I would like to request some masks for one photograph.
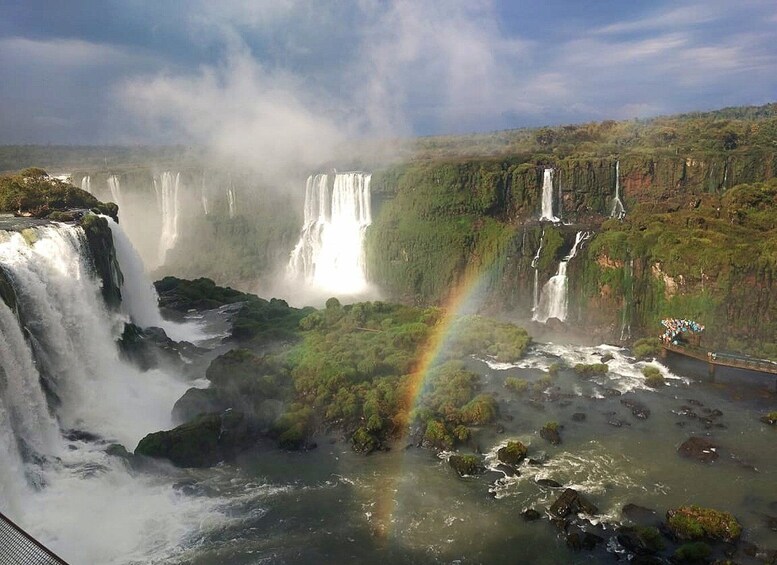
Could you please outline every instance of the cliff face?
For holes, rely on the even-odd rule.
[[[586,325],[608,339],[656,333],[658,320],[664,316],[692,316],[708,326],[708,339],[720,346],[736,346],[743,342],[769,343],[774,340],[777,302],[773,282],[775,273],[774,230],[777,218],[770,210],[775,205],[774,182],[762,184],[777,172],[777,152],[750,150],[698,153],[684,156],[625,152],[616,158],[546,157],[520,162],[520,158],[419,162],[393,167],[372,175],[376,217],[366,236],[369,275],[393,298],[417,303],[440,302],[462,278],[477,272],[486,290],[486,307],[501,308],[529,318],[534,299],[535,264],[540,288],[556,272],[559,260],[570,251],[577,230],[588,229],[596,233],[568,265],[569,323]],[[544,168],[554,170],[554,212],[568,225],[556,226],[538,223]],[[620,195],[627,212],[624,222],[609,219],[615,194],[617,160],[620,174]]]

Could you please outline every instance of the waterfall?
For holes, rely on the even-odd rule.
[[[0,477],[0,504],[3,512],[71,563],[163,562],[199,528],[207,515],[218,511],[212,501],[177,496],[169,483],[156,476],[129,473],[124,462],[105,453],[106,443],[67,439],[59,430],[79,429],[132,448],[144,434],[172,426],[170,408],[189,386],[156,369],[144,372],[121,360],[115,338],[123,325],[104,305],[82,228],[64,225],[47,225],[18,232],[0,231],[0,264],[15,293],[18,316],[0,299],[0,447],[3,456]]]
[[[162,232],[160,238],[158,250],[158,265],[164,265],[166,261],[168,251],[174,247],[178,237],[178,221],[180,209],[180,203],[178,195],[180,184],[180,173],[176,173],[174,177],[171,172],[165,172],[161,174],[159,185],[154,180],[154,185],[157,196],[158,203],[162,221]]]
[[[162,328],[169,337],[176,341],[198,342],[213,337],[203,331],[197,323],[178,323],[166,320],[161,315],[158,304],[159,298],[156,290],[146,272],[141,257],[126,234],[116,222],[107,216],[103,216],[107,221],[111,230],[118,261],[121,266],[124,277],[121,287],[122,299],[122,308],[132,322],[141,327],[155,327]]]
[[[91,180],[89,175],[86,175],[82,177],[81,182],[81,189],[91,194]]]
[[[620,341],[625,341],[631,339],[631,319],[632,315],[631,310],[631,305],[633,301],[634,283],[633,275],[634,267],[634,261],[632,257],[627,264],[628,268],[626,271],[626,275],[629,286],[627,292],[624,291],[624,298],[621,324]]]
[[[236,216],[236,206],[234,188],[230,187],[227,191],[228,208],[229,218],[232,219]]]
[[[610,215],[611,218],[623,219],[625,216],[625,209],[623,204],[620,198],[619,189],[619,160],[616,160],[615,183],[615,194],[612,209]]]
[[[203,188],[201,192],[201,202],[203,210],[204,215],[208,215],[209,214],[209,210],[208,199]]]
[[[372,175],[359,172],[335,173],[330,193],[330,175],[320,174],[307,178],[303,226],[299,241],[292,252],[287,269],[289,275],[295,279],[302,279],[321,290],[345,294],[353,294],[365,291],[367,287],[364,259],[364,238],[367,228],[371,223],[370,181]]]
[[[534,257],[531,263],[534,273],[533,300],[532,313],[536,313],[539,303],[539,288],[538,284],[539,278],[539,270],[538,265],[544,242],[544,228],[541,234],[540,244]]]
[[[107,181],[111,194],[112,201],[118,205],[121,210],[122,207],[121,189],[120,184],[119,177],[115,175],[110,175],[107,180]]]
[[[553,169],[549,168],[544,169],[542,192],[542,207],[540,221],[545,220],[553,222],[559,222],[559,220],[553,213]]]
[[[539,303],[533,315],[532,320],[544,323],[551,318],[556,318],[562,321],[566,321],[568,304],[567,285],[567,267],[570,260],[575,257],[578,250],[582,243],[591,237],[590,232],[579,231],[576,235],[574,244],[568,255],[561,260],[556,274],[546,283],[542,289]]]

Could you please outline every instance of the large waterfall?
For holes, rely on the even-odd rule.
[[[189,386],[159,370],[142,371],[121,359],[115,340],[124,326],[121,318],[107,309],[101,297],[100,284],[93,271],[83,229],[74,226],[54,225],[26,229],[22,232],[0,231],[0,267],[14,292],[13,310],[0,299],[0,447],[3,451],[0,478],[0,509],[71,563],[156,562],[180,545],[206,514],[212,514],[212,503],[176,495],[169,483],[164,483],[157,477],[129,473],[123,461],[105,454],[107,442],[120,442],[131,450],[146,433],[171,427],[170,408]],[[105,443],[82,440],[90,434],[106,439]],[[127,268],[124,279],[132,279],[134,271]]]
[[[159,183],[154,178],[154,185],[162,221],[162,230],[159,243],[158,256],[158,265],[165,265],[168,251],[174,247],[178,237],[178,223],[180,208],[179,192],[180,182],[180,173],[163,172],[160,176]]]
[[[561,221],[553,214],[553,170],[550,168],[545,168],[543,176],[542,197],[541,201],[542,207],[540,220],[545,220],[555,222]]]
[[[533,314],[532,320],[544,323],[551,318],[556,318],[562,321],[566,321],[568,304],[567,283],[567,267],[570,260],[574,258],[581,244],[590,238],[590,232],[577,232],[574,244],[568,255],[561,260],[556,274],[543,287],[538,305]]]
[[[623,204],[620,198],[619,177],[620,179],[619,168],[619,161],[616,161],[615,180],[615,194],[612,209],[609,217],[621,219],[625,216],[625,209]]]
[[[348,172],[333,175],[320,174],[307,178],[304,212],[304,222],[299,241],[292,252],[288,266],[288,272],[294,279],[302,279],[320,290],[341,294],[357,294],[367,289],[364,259],[364,238],[366,229],[371,223],[370,181],[372,175],[359,172]]]

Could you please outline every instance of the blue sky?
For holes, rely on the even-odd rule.
[[[625,1],[601,0],[489,1],[273,0],[269,1],[211,0],[106,0],[80,1],[0,0],[0,143],[212,143],[226,152],[244,149],[282,160],[302,151],[312,160],[324,157],[325,147],[352,136],[397,136],[469,132],[606,119],[630,118],[734,105],[766,103],[777,99],[777,4],[772,0]]]

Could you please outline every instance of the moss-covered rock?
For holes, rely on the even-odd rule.
[[[733,515],[727,512],[691,505],[669,510],[667,514],[667,524],[670,529],[678,538],[688,540],[714,539],[726,542],[734,542],[738,540],[742,531],[741,526]]]
[[[528,448],[524,444],[519,441],[510,441],[505,445],[497,450],[497,456],[498,460],[505,464],[515,467],[519,465],[526,457],[528,452]]]
[[[706,563],[711,555],[712,553],[712,548],[707,544],[703,542],[690,542],[682,545],[675,550],[673,554],[673,560],[682,563]]]
[[[464,455],[454,454],[449,457],[448,462],[451,467],[461,476],[470,476],[479,474],[484,472],[485,468],[482,463],[481,459],[477,456],[473,455]]]
[[[580,513],[591,515],[595,515],[599,513],[599,509],[584,496],[575,490],[568,487],[551,506],[549,510],[551,514],[559,518],[565,518],[568,516]]]
[[[659,388],[665,385],[665,379],[663,375],[660,370],[656,367],[651,366],[647,366],[642,369],[642,373],[645,378],[645,382],[646,386],[653,388]]]
[[[605,375],[609,370],[607,363],[599,363],[589,364],[579,363],[574,366],[575,373],[582,377],[587,378],[589,377]]]
[[[168,460],[174,465],[180,467],[209,467],[221,461],[229,459],[256,441],[256,435],[241,412],[230,410],[220,413],[204,414],[171,430],[152,433],[142,439],[135,450],[135,454],[155,458],[163,458]]]
[[[558,445],[561,443],[560,428],[559,424],[556,422],[547,422],[540,430],[540,436],[544,439],[550,443],[554,445]]]

